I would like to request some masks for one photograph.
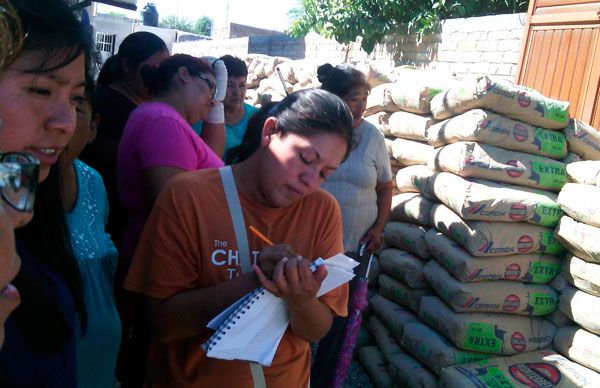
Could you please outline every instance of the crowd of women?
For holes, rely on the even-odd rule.
[[[332,378],[329,365],[337,359],[347,309],[349,288],[346,284],[317,298],[317,292],[326,274],[325,266],[312,273],[308,264],[315,258],[356,251],[361,243],[371,252],[378,251],[391,204],[391,171],[382,135],[362,118],[370,88],[363,74],[349,66],[324,64],[317,72],[323,87],[295,92],[278,103],[270,103],[258,109],[244,103],[247,69],[243,60],[229,55],[216,59],[170,54],[163,40],[148,32],[135,32],[122,41],[117,54],[106,61],[95,82],[91,73],[92,47],[88,32],[62,0],[0,0],[0,221],[0,320],[5,334],[0,356],[0,387],[187,387],[250,386],[289,387],[327,386]],[[205,324],[243,295],[260,285],[287,302],[290,321],[270,367],[206,357],[201,346],[212,333]],[[276,243],[272,245],[245,230],[251,224]],[[310,344],[321,341],[311,377]]]

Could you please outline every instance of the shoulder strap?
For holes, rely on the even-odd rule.
[[[237,243],[240,259],[240,263],[243,273],[251,272],[251,267],[249,247],[247,237],[247,233],[242,209],[231,166],[226,166],[219,169],[229,209]]]
[[[244,273],[251,271],[250,255],[246,228],[240,201],[231,166],[226,166],[219,169],[227,201],[236,238],[242,271]],[[256,388],[262,388],[266,387],[264,372],[261,365],[250,361],[249,364],[254,386]]]

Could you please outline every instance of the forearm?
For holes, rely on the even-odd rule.
[[[376,220],[373,226],[379,228],[377,229],[383,230],[384,226],[389,220],[390,215],[391,211],[391,206],[393,194],[392,183],[391,181],[387,182],[383,182],[378,184],[376,189],[377,195],[377,207],[378,211]]]
[[[293,332],[299,337],[309,342],[317,341],[326,335],[330,328],[332,323],[333,317],[332,313],[327,305],[320,301],[316,297],[299,304],[289,303],[288,307],[290,314],[290,325]]]
[[[251,272],[211,287],[182,292],[164,300],[151,300],[149,308],[150,320],[153,333],[160,341],[167,342],[187,338],[197,335],[204,331],[208,322],[226,308],[247,293],[260,286],[256,273]]]
[[[201,134],[201,137],[210,148],[222,159],[224,153],[225,147],[225,128],[224,123],[215,124],[204,121]]]

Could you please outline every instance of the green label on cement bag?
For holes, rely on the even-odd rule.
[[[555,311],[557,306],[557,302],[556,295],[552,293],[537,293],[533,292],[529,294],[529,304],[533,309],[532,314],[537,316],[549,314]]]
[[[563,123],[567,124],[569,117],[568,112],[565,103],[560,102],[546,101],[540,101],[540,104],[543,108],[545,113],[544,117],[556,122]]]
[[[567,152],[567,145],[565,135],[561,132],[544,129],[535,126],[534,139],[533,144],[541,151],[545,154],[553,156],[557,158],[563,158]]]
[[[531,175],[529,179],[535,182],[541,187],[552,189],[560,189],[567,181],[565,166],[563,164],[531,161]]]
[[[474,353],[457,351],[455,355],[455,365],[463,364],[472,363],[483,360],[487,360],[492,356],[488,355],[479,353]]]
[[[555,237],[553,231],[545,231],[541,232],[540,247],[539,251],[543,253],[552,254],[557,254],[564,253],[566,250],[558,241]]]
[[[479,370],[478,372],[482,374],[477,375],[477,378],[482,382],[489,388],[513,388],[514,386],[510,381],[498,367],[490,366],[483,371]]]
[[[541,203],[537,203],[535,209],[535,214],[532,218],[532,221],[539,225],[551,227],[555,227],[558,223],[563,214],[563,212],[559,205],[555,203],[551,204]]]
[[[532,277],[534,283],[544,284],[556,277],[560,273],[561,269],[561,264],[559,263],[533,262],[530,267],[529,272]]]
[[[467,327],[467,333],[463,347],[468,350],[497,353],[502,349],[502,339],[497,337],[495,333],[494,325],[474,322],[475,323],[469,323]]]

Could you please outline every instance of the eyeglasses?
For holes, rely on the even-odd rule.
[[[29,154],[16,152],[10,152],[6,153],[0,153],[0,197],[12,208],[20,212],[32,212],[34,208],[35,198],[39,174],[39,160]]]
[[[209,79],[209,78],[202,74],[197,75],[199,78],[206,82],[207,86],[208,86],[211,93],[211,98],[214,98],[217,88],[216,84]]]

